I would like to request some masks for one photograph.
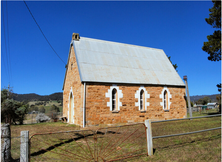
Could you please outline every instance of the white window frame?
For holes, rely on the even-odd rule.
[[[112,95],[113,89],[116,89],[117,93],[116,91],[117,95],[116,102],[117,106],[115,111],[114,109],[114,112],[116,111],[120,111],[120,106],[122,106],[122,102],[120,102],[120,98],[123,98],[122,90],[120,90],[118,86],[113,84],[114,85],[110,86],[110,90],[109,88],[107,93],[105,93],[105,96],[109,98],[109,102],[107,102],[107,106],[110,107],[110,111],[113,111],[112,108]]]
[[[145,100],[144,95],[145,97],[144,92],[142,89],[140,92],[140,110],[144,110],[145,108],[144,109],[145,104],[144,106],[144,98]],[[142,96],[141,94],[142,92]]]
[[[137,100],[139,101],[135,103],[135,106],[138,106],[140,108],[137,110],[142,111],[147,111],[147,106],[150,106],[149,102],[147,102],[147,99],[150,98],[150,94],[147,93],[149,92],[147,92],[145,87],[144,86],[140,86],[139,90],[136,91],[135,98],[139,99]],[[144,93],[145,96],[144,99],[145,100],[144,102],[145,104],[144,103],[143,108],[144,109],[140,110],[141,105],[140,102],[141,98],[140,100],[140,94],[143,89]]]
[[[170,106],[171,104],[170,99],[172,99],[172,95],[170,93],[169,89],[166,87],[164,87],[160,95],[161,100],[162,98],[162,102],[160,102],[160,104],[163,108],[163,110],[170,110]],[[168,95],[168,98],[166,100],[168,101],[168,105],[167,105],[165,109],[164,107],[164,92],[166,91]]]
[[[118,93],[117,95],[117,90],[114,88],[113,87],[112,94],[112,111],[116,111],[118,105],[117,101]],[[113,92],[115,89],[115,93],[113,96]]]

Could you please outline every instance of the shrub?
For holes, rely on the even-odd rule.
[[[58,107],[53,104],[50,108],[49,110],[52,112],[60,112],[59,107]]]
[[[39,112],[44,113],[45,113],[45,109],[44,106],[40,106],[39,108]]]
[[[43,113],[39,113],[36,117],[36,121],[39,122],[44,122],[52,120],[48,117],[48,116]]]

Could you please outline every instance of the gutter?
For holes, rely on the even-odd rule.
[[[83,128],[84,128],[86,123],[85,118],[86,111],[85,108],[86,110],[85,105],[86,89],[86,82],[84,82],[84,90],[83,103]]]

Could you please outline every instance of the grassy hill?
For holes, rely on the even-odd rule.
[[[13,95],[13,99],[19,101],[30,101],[28,102],[35,101],[48,101],[55,100],[60,101],[58,100],[62,101],[63,99],[63,93],[61,92],[56,92],[58,93],[54,93],[49,95],[39,95],[34,93],[26,94],[18,94],[14,93]],[[194,100],[194,102],[200,99],[201,98],[205,98],[203,97],[207,96],[213,101],[211,102],[216,102],[217,100],[216,101],[216,96],[220,94],[214,94],[212,95],[200,95],[190,96],[192,103]]]
[[[49,95],[39,95],[34,93],[26,94],[18,94],[14,93],[13,95],[13,99],[19,101],[30,101],[28,102],[33,101],[48,101],[55,100],[60,101],[58,100],[62,101],[63,99],[63,93],[61,92],[56,92],[58,93],[54,93]]]
[[[217,102],[216,96],[220,94],[214,94],[212,95],[200,95],[190,96],[190,99],[193,103],[197,101],[202,98],[206,97],[206,96],[210,98],[212,102]]]
[[[13,95],[13,99],[17,101],[24,101],[28,102],[30,107],[29,108],[29,112],[35,111],[39,111],[41,107],[44,107],[46,113],[50,112],[50,107],[52,107],[54,105],[59,108],[59,111],[62,112],[63,110],[63,105],[62,107],[63,99],[63,94],[62,92],[59,92],[48,95],[39,95],[34,93],[26,94],[18,94],[14,93]]]
[[[50,111],[50,107],[54,105],[59,108],[59,112],[63,112],[63,108],[62,101],[58,100],[60,101],[54,100],[50,100],[52,101],[31,101],[29,102],[30,110],[30,111],[34,108],[30,108],[33,106],[37,108],[38,110],[36,111],[39,111],[42,106],[45,108],[45,113],[51,112]]]

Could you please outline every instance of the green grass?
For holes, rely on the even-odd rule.
[[[31,145],[32,161],[62,161],[76,159],[72,161],[87,161],[85,160],[78,159],[77,155],[81,155],[85,157],[91,156],[89,149],[94,150],[95,147],[99,155],[105,157],[109,155],[108,160],[113,159],[118,159],[117,155],[124,158],[126,153],[133,152],[128,155],[133,156],[142,153],[146,154],[146,141],[145,128],[141,125],[137,125],[133,126],[107,128],[100,128],[96,136],[93,136],[93,131],[77,132],[69,132],[57,134],[35,135],[31,141]],[[144,155],[137,157],[130,158],[121,161],[167,161],[221,161],[221,129],[217,130],[187,135],[164,138],[156,139],[153,140],[154,154],[153,156],[148,156]],[[152,136],[157,136],[181,133],[207,129],[221,126],[221,117],[214,117],[210,118],[203,118],[199,119],[175,121],[158,123],[152,123]],[[42,123],[18,126],[11,126],[12,136],[19,136],[21,130],[30,130],[30,135],[35,133],[54,132],[60,131],[77,130],[81,129],[80,127],[64,123],[56,122],[58,123]],[[105,149],[106,153],[102,154]],[[94,128],[95,131],[98,127]],[[122,143],[119,141],[125,141]],[[142,149],[139,151],[135,150]]]
[[[206,161],[211,161],[215,162],[217,161],[221,161],[221,129],[217,130],[188,135],[178,136],[165,138],[155,139],[153,140],[154,154],[153,156],[142,156],[138,158],[128,159],[126,161],[167,161]],[[211,118],[206,118],[189,120],[163,123],[152,123],[152,131],[153,137],[156,136],[174,134],[188,132],[217,127],[221,127],[221,117],[215,117]]]
[[[59,103],[55,100],[51,100],[53,101],[47,101],[47,102],[45,106],[43,105],[35,105],[37,103],[41,102],[45,103],[45,101],[30,101],[29,103],[30,107],[32,105],[34,105],[39,108],[41,107],[39,106],[44,106],[45,109],[45,113],[48,113],[51,106],[54,105],[58,107],[59,107],[60,112],[64,111],[63,110],[63,106],[61,106],[60,107],[61,103]]]
[[[213,115],[218,114],[218,109],[208,109],[210,110],[206,110],[201,112],[192,112],[192,117],[205,116],[209,115]],[[189,111],[188,109],[187,115],[188,119],[190,116]]]

